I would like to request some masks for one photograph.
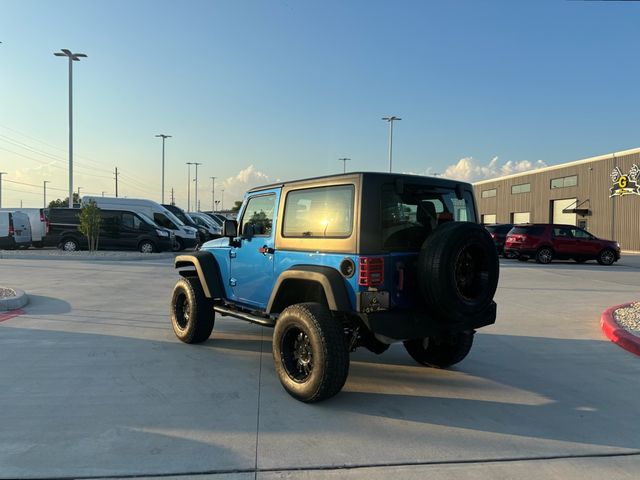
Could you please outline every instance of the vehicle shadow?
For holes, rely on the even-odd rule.
[[[495,433],[636,449],[640,447],[640,422],[631,421],[631,406],[640,395],[640,363],[629,363],[629,355],[606,341],[477,334],[476,345],[466,360],[448,370],[433,369],[417,365],[399,345],[394,345],[387,354],[379,357],[363,352],[354,355],[349,379],[344,392],[330,401],[331,407],[359,414]]]
[[[29,303],[22,309],[28,314],[37,314],[56,315],[69,313],[71,310],[71,305],[66,301],[58,298],[40,295],[28,294],[29,298]]]

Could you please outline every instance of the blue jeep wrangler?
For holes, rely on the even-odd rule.
[[[286,391],[303,402],[317,402],[339,393],[348,375],[350,352],[361,346],[380,354],[392,343],[402,341],[409,355],[423,365],[444,368],[461,361],[471,349],[475,329],[492,324],[496,317],[495,293],[499,272],[497,252],[490,236],[479,224],[471,185],[440,178],[380,173],[352,173],[267,185],[247,192],[237,220],[224,221],[222,237],[205,243],[200,251],[174,259],[181,276],[170,299],[173,330],[181,342],[192,343],[207,341],[213,329],[215,313],[274,328],[272,348],[277,375]]]

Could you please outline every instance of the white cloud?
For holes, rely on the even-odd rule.
[[[253,187],[270,183],[272,181],[268,175],[256,169],[253,164],[249,166],[241,170],[237,175],[229,177],[223,181],[222,189],[224,189],[225,203],[225,208],[229,208],[233,206],[233,202],[242,199],[245,192]]]
[[[492,158],[490,162],[484,165],[480,163],[472,157],[466,157],[461,159],[456,163],[447,167],[442,174],[443,177],[464,181],[471,182],[493,178],[501,176],[533,170],[547,166],[545,162],[541,160],[533,162],[528,160],[514,161],[510,160],[500,164],[498,156]]]

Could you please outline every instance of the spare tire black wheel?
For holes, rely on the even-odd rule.
[[[462,361],[468,354],[472,346],[475,331],[471,330],[437,337],[429,337],[418,339],[404,341],[404,347],[412,358],[417,362],[427,366],[439,368],[446,368]]]
[[[449,222],[440,226],[425,240],[418,258],[418,272],[420,291],[425,300],[427,309],[434,317],[446,322],[463,322],[470,316],[481,314],[491,306],[498,282],[499,274],[499,260],[492,238],[485,228],[477,224],[469,222]]]

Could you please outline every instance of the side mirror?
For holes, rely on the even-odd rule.
[[[222,228],[222,237],[234,238],[238,236],[238,226],[237,221],[233,220],[224,220]]]

